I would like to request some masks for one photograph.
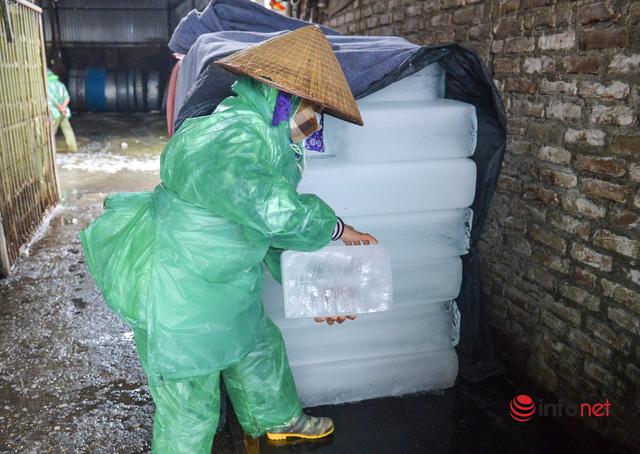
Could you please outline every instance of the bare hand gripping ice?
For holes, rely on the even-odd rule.
[[[320,317],[378,312],[390,310],[393,298],[393,291],[390,258],[384,247],[377,245],[368,246],[329,246],[315,252],[285,251],[282,255],[282,278],[285,318]]]

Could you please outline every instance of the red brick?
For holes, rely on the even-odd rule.
[[[568,128],[564,136],[565,143],[572,144],[577,144],[595,146],[600,146],[604,145],[604,141],[606,134],[602,131],[595,129],[587,129],[577,130],[570,128]]]
[[[539,38],[538,43],[538,48],[545,50],[561,50],[570,49],[575,46],[575,38],[576,40],[575,32],[566,32],[550,35],[544,35]]]
[[[636,312],[640,312],[640,293],[632,290],[620,284],[602,278],[602,287],[604,295],[613,299],[617,302]]]
[[[635,73],[640,71],[640,54],[633,54],[629,56],[622,54],[616,54],[612,59],[608,67],[608,71],[611,73],[616,74]]]
[[[600,83],[581,81],[579,84],[579,88],[580,96],[584,98],[591,98],[614,99],[622,100],[627,98],[630,92],[630,88],[628,84],[620,81],[615,81],[608,85],[604,85]]]
[[[577,10],[577,18],[578,22],[584,25],[607,20],[613,18],[617,19],[620,15],[614,15],[610,10],[607,4],[602,1],[580,6]]]
[[[596,286],[597,280],[597,276],[586,269],[575,266],[574,269],[573,278],[576,283],[593,288],[597,287]]]
[[[555,235],[537,226],[532,226],[529,230],[529,237],[534,240],[539,242],[553,249],[562,254],[566,251],[566,241],[562,238]]]
[[[517,11],[518,8],[520,4],[520,0],[500,0],[499,8],[501,14],[506,14],[510,12]]]
[[[536,89],[536,82],[526,79],[514,79],[510,78],[505,81],[504,91],[509,92],[523,93],[527,94],[531,94],[535,93]]]
[[[564,94],[575,95],[577,92],[577,85],[575,81],[570,82],[558,81],[550,81],[545,79],[539,80],[539,92],[546,94],[556,94],[560,93]]]
[[[592,123],[598,123],[607,125],[624,126],[628,126],[634,123],[636,118],[632,108],[622,105],[611,106],[597,105],[592,108],[592,113],[590,119]]]
[[[541,168],[539,171],[539,176],[540,180],[549,184],[555,186],[566,188],[570,188],[576,186],[577,182],[577,178],[575,174],[569,170],[565,171],[561,171],[553,169]]]
[[[549,219],[551,225],[572,234],[576,235],[584,240],[588,240],[590,233],[589,222],[582,221],[561,212],[555,212]]]
[[[494,71],[499,74],[500,73],[519,73],[520,69],[519,58],[496,58],[494,61]]]
[[[528,116],[540,118],[544,118],[544,114],[545,110],[544,104],[540,103],[535,103],[525,100],[517,99],[513,99],[509,111],[511,114]]]
[[[618,47],[622,48],[627,46],[628,42],[628,33],[625,29],[617,28],[615,29],[585,31],[583,34],[581,44],[582,49],[586,50],[614,48]]]
[[[558,164],[569,164],[571,159],[571,153],[564,148],[556,147],[546,146],[541,148],[538,152],[537,157],[542,160],[552,162]]]
[[[580,244],[574,243],[571,249],[571,256],[575,259],[580,261],[592,267],[608,272],[612,271],[612,257],[598,253],[592,249]]]
[[[505,41],[503,51],[509,53],[516,53],[529,52],[535,50],[535,42],[533,38],[520,37],[516,38],[507,38]]]
[[[604,217],[606,213],[606,208],[598,204],[576,191],[571,190],[565,193],[562,199],[562,207],[565,211],[593,219],[599,219]]]
[[[600,69],[601,65],[601,57],[568,57],[564,60],[564,64],[568,73],[589,74],[599,74]]]
[[[472,24],[476,15],[476,8],[473,6],[468,7],[456,10],[453,15],[453,20],[452,18],[453,23],[460,25]]]
[[[640,229],[640,214],[618,207],[614,207],[610,212],[608,220],[609,220],[609,225],[616,227],[627,229]]]
[[[624,156],[636,156],[640,155],[640,136],[617,136],[615,140],[610,147],[610,151],[616,154]]]
[[[599,229],[594,236],[594,244],[603,248],[613,251],[631,258],[640,258],[640,241],[624,236],[616,234],[610,231],[603,229]],[[640,309],[640,298],[638,301],[638,306]]]
[[[629,192],[628,188],[620,185],[600,180],[588,178],[581,178],[580,190],[584,193],[591,196],[603,198],[617,202],[624,202]]]
[[[606,157],[584,156],[578,156],[577,167],[582,170],[618,177],[625,175],[625,161],[621,159]]]
[[[525,200],[537,200],[543,202],[547,205],[554,205],[559,203],[558,195],[555,191],[546,188],[542,186],[537,183],[530,183],[525,185],[522,197]]]

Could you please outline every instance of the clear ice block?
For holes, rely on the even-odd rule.
[[[342,219],[360,231],[372,233],[390,253],[392,260],[420,260],[463,255],[468,253],[473,214],[470,208],[461,209],[375,215],[365,216],[347,216]]]
[[[440,99],[428,102],[399,103],[401,102],[367,103],[367,97],[358,102],[364,122],[364,126],[359,126],[325,115],[324,126],[325,153],[345,162],[358,163],[409,161],[467,157],[474,153],[476,145],[477,119],[474,106],[466,103],[448,99]]]
[[[414,305],[453,299],[459,295],[462,278],[462,260],[458,257],[446,258],[416,262],[408,262],[392,263],[394,284],[394,305],[400,306]]]
[[[314,252],[285,251],[282,255],[281,264],[285,314],[285,318],[298,318],[347,314],[357,314],[384,311],[391,307],[393,292],[390,258],[384,247],[376,245],[367,246],[330,246]]]
[[[390,311],[382,313],[360,314],[354,321],[348,321],[338,326],[330,326],[325,323],[320,324],[308,319],[297,319],[295,325],[284,324],[281,328],[287,347],[289,361],[292,366],[316,364],[320,365],[332,362],[366,357],[399,355],[434,350],[453,346],[457,335],[457,331],[450,301],[406,307],[393,307]]]
[[[380,397],[400,395],[427,390],[444,389],[453,386],[458,372],[457,354],[453,347],[437,350],[401,355],[370,357],[353,360],[338,361],[321,365],[306,365],[294,366],[292,370],[300,398],[304,406],[314,406],[356,401]]]
[[[344,164],[331,159],[319,159],[307,161],[308,166],[298,187],[298,192],[316,194],[331,206],[339,216],[352,216],[425,211],[461,208],[470,206],[475,196],[476,172],[475,162],[467,158],[424,161],[369,164]]]
[[[432,101],[444,97],[445,87],[445,72],[439,64],[435,63],[425,67],[411,75],[399,80],[376,92],[359,100],[362,104],[367,104],[391,102],[419,102]]]

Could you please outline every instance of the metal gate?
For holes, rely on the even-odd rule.
[[[0,0],[0,95],[0,276],[6,275],[18,256],[22,246],[28,242],[40,224],[46,211],[58,201],[59,195],[55,169],[54,154],[47,101],[46,70],[42,24],[42,9],[24,0]]]

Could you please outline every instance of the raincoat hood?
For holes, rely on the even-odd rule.
[[[280,90],[274,87],[247,76],[241,76],[232,86],[232,91],[241,100],[254,107],[256,111],[264,121],[270,124],[273,117],[276,101]],[[289,121],[292,117],[301,101],[301,98],[291,94],[291,109],[289,115]]]

